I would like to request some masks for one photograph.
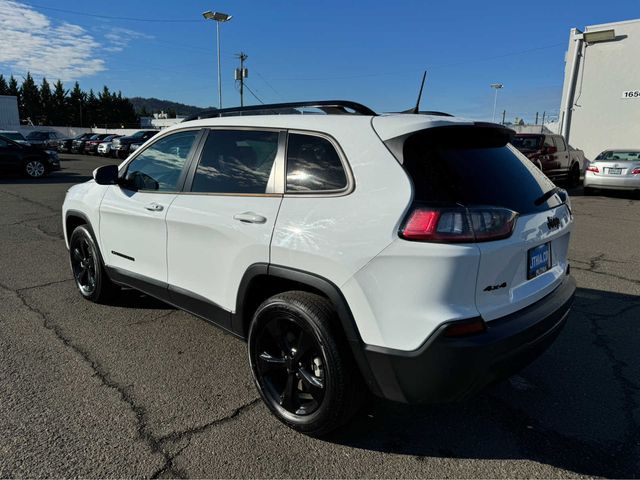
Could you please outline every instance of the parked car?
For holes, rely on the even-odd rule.
[[[119,138],[123,135],[110,135],[101,141],[98,145],[96,151],[98,155],[105,156],[111,156],[111,149],[113,142],[116,138]]]
[[[16,173],[23,174],[32,178],[38,178],[46,175],[52,171],[61,169],[57,151],[46,150],[27,144],[21,144],[1,135],[0,136],[0,172],[5,173]]]
[[[95,134],[91,133],[84,133],[72,138],[68,138],[63,140],[59,143],[58,150],[59,152],[63,152],[70,153],[73,151],[73,142],[77,140],[85,140],[89,138]]]
[[[612,149],[600,153],[593,162],[590,162],[585,172],[584,185],[585,194],[592,194],[597,189],[626,190],[636,190],[640,191],[640,149]]]
[[[16,131],[14,131],[0,130],[0,135],[11,140],[12,140],[17,143],[25,145],[29,145],[25,138],[20,132]]]
[[[32,131],[27,135],[26,139],[29,144],[35,147],[50,150],[57,150],[59,143],[65,138],[56,131]]]
[[[134,152],[135,151],[140,147],[141,147],[142,143],[132,143],[130,146],[130,153]]]
[[[514,146],[524,154],[548,177],[553,180],[566,180],[572,185],[578,185],[585,161],[583,151],[571,148],[566,142],[562,135],[550,134],[516,134],[511,142]]]
[[[113,135],[106,133],[104,134],[97,134],[88,139],[84,142],[83,153],[88,154],[95,154],[97,151],[97,146],[104,140]]]
[[[126,158],[131,152],[131,144],[141,144],[158,133],[158,130],[141,130],[130,136],[125,136],[115,139],[112,144],[112,150],[117,157],[122,158]]]
[[[99,134],[92,133],[86,137],[82,136],[79,138],[73,140],[72,145],[72,153],[80,153],[78,154],[84,153],[84,149],[86,142],[97,138]]]
[[[567,318],[576,291],[567,256],[573,220],[568,195],[529,163],[528,159],[508,144],[513,132],[503,126],[430,115],[376,115],[370,108],[351,102],[324,102],[259,106],[216,111],[211,118],[184,122],[163,131],[120,164],[96,168],[93,180],[70,188],[63,204],[64,231],[75,281],[82,296],[91,301],[104,302],[122,286],[138,289],[206,319],[248,342],[248,356],[256,388],[272,413],[286,425],[311,435],[321,435],[345,423],[358,409],[367,390],[387,399],[411,403],[457,401],[523,368],[555,340]],[[277,115],[279,110],[318,107],[328,115]]]

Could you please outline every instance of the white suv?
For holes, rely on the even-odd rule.
[[[257,389],[270,410],[288,426],[311,435],[321,435],[345,423],[357,410],[366,391],[401,403],[457,401],[517,371],[539,355],[556,337],[568,316],[575,290],[567,259],[572,215],[568,197],[508,142],[513,132],[499,125],[467,121],[444,115],[402,114],[379,115],[353,102],[310,102],[218,111],[210,117],[181,123],[152,138],[120,165],[96,168],[93,180],[70,188],[63,205],[63,222],[74,276],[83,297],[100,303],[121,286],[133,287],[203,318],[248,342],[249,357]],[[315,106],[327,115],[295,114]]]

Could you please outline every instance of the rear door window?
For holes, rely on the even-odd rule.
[[[288,136],[286,179],[286,191],[291,193],[330,192],[342,191],[348,187],[348,181],[346,171],[338,153],[333,145],[328,139],[319,136],[304,134],[292,133]]]
[[[204,146],[200,161],[196,169],[191,188],[192,192],[214,193],[265,194],[277,153],[279,132],[270,131],[227,130],[210,130]]]
[[[566,146],[564,140],[561,136],[555,136],[554,138],[556,146],[559,152],[562,152],[566,150]]]
[[[501,206],[523,214],[543,211],[561,204],[555,196],[536,206],[536,200],[555,186],[527,158],[507,143],[510,139],[507,131],[498,128],[461,126],[433,128],[414,134],[405,141],[403,155],[403,164],[414,185],[414,201],[421,203],[446,204],[461,204],[465,206]]]

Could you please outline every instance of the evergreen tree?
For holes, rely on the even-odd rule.
[[[40,93],[36,84],[32,76],[27,71],[27,75],[23,82],[20,90],[24,118],[30,118],[33,123],[36,124],[41,112],[40,105]]]
[[[40,89],[40,101],[41,115],[38,123],[44,125],[52,125],[51,120],[52,115],[54,114],[53,109],[53,97],[50,86],[48,82],[44,76],[42,82]]]
[[[86,110],[85,108],[86,115],[86,125],[90,127],[95,127],[99,118],[99,102],[92,89],[91,88],[89,92],[86,96]]]
[[[7,83],[3,75],[1,73],[0,76],[0,95],[9,95],[9,88]]]
[[[15,78],[11,75],[9,80],[8,89],[8,95],[17,97],[18,103],[20,120],[25,118],[24,111],[22,105],[21,93],[17,82]]]
[[[53,110],[50,116],[51,121],[53,125],[71,125],[70,113],[67,102],[67,92],[65,92],[62,82],[59,80],[55,83],[52,101]]]
[[[86,120],[86,94],[81,90],[78,82],[76,81],[72,90],[69,95],[67,103],[70,112],[68,120],[71,125],[76,126],[83,127],[88,124]]]

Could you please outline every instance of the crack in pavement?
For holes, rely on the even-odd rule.
[[[588,260],[589,268],[584,268],[577,266],[572,265],[572,269],[584,271],[625,281],[636,285],[640,285],[640,280],[626,277],[619,275],[607,272],[595,270],[600,267],[600,263],[604,261],[606,262],[619,263],[628,263],[626,262],[617,262],[610,260],[604,260],[605,254],[600,254]],[[586,264],[587,262],[582,261],[578,262]]]
[[[178,432],[173,432],[158,439],[158,443],[162,445],[169,443],[177,443],[186,439],[186,444],[181,448],[170,456],[170,462],[168,462],[150,477],[154,479],[174,468],[173,462],[185,449],[189,447],[193,436],[204,432],[210,429],[229,422],[253,407],[261,401],[260,397],[256,397],[250,401],[238,407],[229,415],[220,419],[217,419],[202,425],[194,427]]]
[[[231,421],[259,400],[255,399],[234,409],[229,415],[200,426],[195,427],[184,431],[171,433],[158,438],[150,432],[147,426],[148,416],[145,407],[137,404],[130,392],[132,386],[123,386],[112,380],[109,374],[97,360],[92,359],[89,353],[66,336],[59,326],[52,324],[47,314],[29,303],[22,292],[41,286],[26,287],[16,291],[0,282],[0,288],[14,294],[28,310],[34,313],[43,320],[43,326],[50,331],[61,341],[63,345],[75,352],[94,372],[93,376],[97,377],[103,385],[116,391],[121,399],[129,408],[136,418],[137,427],[136,431],[139,439],[143,440],[148,446],[153,454],[160,454],[164,460],[163,466],[153,474],[151,478],[156,478],[160,475],[165,474],[180,478],[188,478],[188,473],[173,466],[173,459],[181,453],[189,444],[192,436],[221,424]],[[173,455],[164,447],[168,442],[175,443],[184,438],[188,439],[187,445]],[[50,282],[52,284],[61,282]]]
[[[12,196],[21,200],[28,203],[44,208],[52,212],[59,213],[60,213],[60,211],[46,204],[38,202],[27,197],[22,196],[5,190],[0,190],[0,193],[3,193]]]
[[[167,317],[176,312],[178,310],[170,310],[152,318],[130,323],[129,326],[137,325],[141,325],[151,323],[153,323],[157,321]]]
[[[21,225],[31,221],[38,221],[47,219],[55,216],[59,216],[60,215],[59,211],[58,213],[52,213],[43,217],[25,219],[20,221],[6,224],[0,224],[0,226],[4,226],[6,227],[10,226]]]

